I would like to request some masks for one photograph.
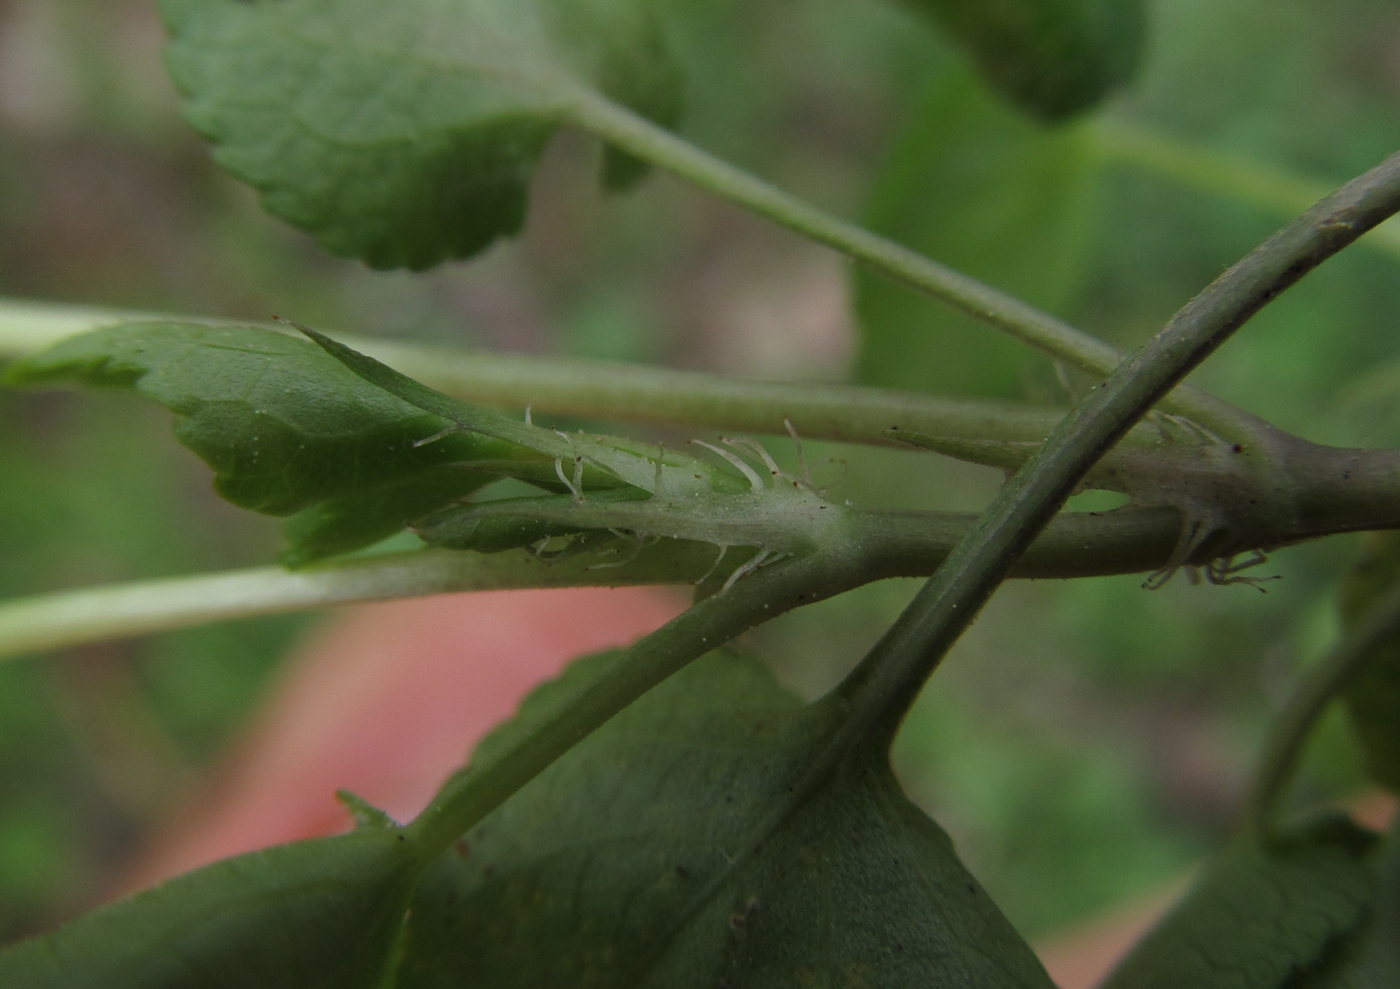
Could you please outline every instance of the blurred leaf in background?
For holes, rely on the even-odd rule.
[[[1063,312],[1082,282],[1095,220],[1097,175],[1080,127],[1051,127],[1021,115],[993,95],[978,78],[960,65],[941,75],[911,111],[873,188],[865,222],[873,229],[966,274],[996,286],[1040,308]],[[1023,398],[1029,369],[1045,363],[1022,344],[910,288],[862,270],[855,280],[856,307],[862,329],[857,376],[866,383],[937,393],[1000,398]]]

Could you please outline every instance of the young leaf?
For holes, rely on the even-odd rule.
[[[1279,989],[1320,961],[1361,923],[1375,894],[1375,880],[1365,858],[1375,836],[1358,830],[1348,821],[1332,817],[1265,849],[1251,839],[1241,839],[1208,869],[1182,903],[1122,961],[1100,989]]]
[[[1382,643],[1343,694],[1343,700],[1369,769],[1375,780],[1393,792],[1400,793],[1400,637],[1394,636]],[[1392,532],[1370,534],[1369,552],[1358,564],[1343,587],[1341,606],[1344,622],[1352,623],[1365,613],[1371,604],[1400,581],[1400,536]]]
[[[513,444],[475,433],[456,431],[439,436],[448,423],[370,385],[305,340],[261,329],[176,323],[133,323],[102,329],[70,339],[8,367],[5,383],[33,385],[69,380],[93,386],[130,387],[174,411],[176,437],[214,468],[216,490],[233,503],[265,514],[286,515],[309,509],[314,514],[298,518],[288,554],[294,563],[367,545],[402,528],[406,523],[479,488],[493,477],[460,465],[535,456]]]
[[[939,79],[913,114],[876,181],[866,218],[870,228],[952,267],[1051,311],[1068,303],[1078,287],[1093,229],[1095,177],[1082,132],[1076,129],[1051,131],[1018,116],[994,99],[974,77],[962,70],[952,70]],[[855,274],[856,310],[862,330],[857,374],[864,382],[912,390],[983,397],[1023,397],[1026,365],[1042,361],[1017,342],[988,330],[972,318],[859,266]]]
[[[780,688],[760,663],[733,655],[711,654],[678,673],[618,715],[481,822],[434,865],[414,896],[397,974],[397,989],[475,985],[510,986],[673,987],[847,985],[902,987],[917,985],[1051,989],[1051,984],[1029,949],[958,861],[946,835],[905,799],[882,757],[831,750],[841,711],[826,703],[805,707]],[[581,661],[526,700],[517,717],[482,742],[480,759],[532,726],[591,678],[607,656]]]
[[[167,65],[186,98],[185,116],[215,144],[215,160],[259,191],[267,210],[312,233],[333,253],[359,257],[375,267],[425,268],[447,258],[471,256],[500,236],[514,234],[523,222],[529,178],[547,137],[566,119],[580,89],[594,89],[665,125],[678,117],[681,87],[648,0],[248,0],[162,0],[162,11],[172,38]],[[637,163],[613,155],[606,170],[610,185],[636,176]]]
[[[807,483],[782,471],[758,445],[746,440],[726,440],[732,450],[710,447],[744,474],[740,478],[692,457],[607,436],[557,433],[467,406],[313,330],[302,328],[310,338],[365,381],[467,431],[479,431],[553,457],[557,478],[570,488],[570,497],[519,498],[450,508],[422,520],[413,528],[428,541],[445,547],[494,551],[527,545],[545,537],[590,531],[615,535],[624,531],[636,537],[655,536],[710,542],[720,546],[755,546],[761,550],[752,567],[815,548],[823,537],[840,538],[846,517],[844,510],[820,497]],[[742,461],[739,449],[765,461],[761,471]],[[614,486],[599,493],[591,485],[600,475]],[[577,473],[573,481],[567,479],[566,463]]]
[[[219,862],[85,916],[51,934],[0,950],[0,986],[30,989],[377,989],[381,984],[399,933],[416,866],[398,830],[366,828],[341,836],[289,844]]]
[[[1142,0],[914,0],[914,5],[931,15],[969,51],[990,84],[1031,114],[1051,121],[1087,110],[1132,77],[1142,52],[1147,18]]]

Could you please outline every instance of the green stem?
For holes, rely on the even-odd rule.
[[[1221,195],[1276,213],[1292,216],[1302,213],[1329,192],[1328,185],[1219,151],[1185,142],[1149,129],[1119,121],[1103,119],[1090,124],[1088,130],[1096,154],[1106,163],[1130,166],[1162,175],[1195,189]],[[1357,242],[1400,260],[1400,226],[1387,221]]]
[[[524,551],[483,554],[430,550],[358,558],[291,572],[273,566],[40,595],[0,604],[0,659],[106,639],[125,637],[231,619],[304,610],[337,604],[466,591],[543,587],[686,583],[700,578],[715,559],[709,546],[650,546],[624,570],[588,570],[589,558],[569,558],[546,565]]]
[[[337,338],[409,376],[462,400],[518,410],[530,405],[536,413],[585,416],[637,422],[663,422],[722,430],[786,435],[785,418],[791,421],[803,439],[901,446],[887,434],[892,426],[937,436],[1040,441],[1063,415],[1062,410],[1041,406],[943,398],[882,389],[819,383],[760,382],[720,375],[593,360],[475,352],[366,338]],[[0,299],[0,358],[32,353],[70,336],[115,323],[150,319],[235,325],[228,321]],[[1147,445],[1155,436],[1145,429],[1138,438]],[[252,324],[284,333],[280,324]]]
[[[442,593],[539,587],[693,584],[713,569],[717,549],[709,544],[666,541],[645,548],[627,566],[601,569],[595,556],[584,554],[544,564],[524,550],[490,554],[429,550],[339,561],[296,572],[268,567],[124,584],[42,595],[0,603],[0,659],[226,620],[312,609],[332,605]],[[1070,512],[1052,524],[1024,558],[1016,575],[1034,578],[1060,578],[1146,571],[1162,564],[1175,541],[1179,522],[1175,511],[1162,508],[1121,511],[1102,516]],[[965,513],[852,513],[851,541],[861,547],[861,566],[851,568],[839,590],[847,590],[873,580],[930,575],[976,519]]]
[[[211,622],[425,594],[535,587],[693,584],[712,570],[716,551],[711,544],[666,540],[646,548],[628,565],[600,570],[590,554],[544,564],[523,551],[488,554],[434,550],[337,561],[294,573],[270,567],[132,583],[42,595],[0,603],[0,660],[102,640],[154,633]],[[1176,544],[1181,523],[1179,511],[1163,506],[1122,509],[1107,513],[1062,513],[1050,522],[1011,569],[1010,578],[1061,579],[1149,572],[1166,565]],[[978,520],[969,513],[853,511],[849,540],[860,547],[860,560],[833,594],[876,580],[930,576]],[[1387,517],[1368,513],[1328,531],[1400,527],[1400,495],[1386,500]],[[1312,518],[1300,515],[1296,528],[1260,532],[1261,544],[1277,547],[1317,536]],[[1211,553],[1244,552],[1253,545],[1213,547]],[[726,573],[718,570],[708,579],[722,581]],[[1185,562],[1200,564],[1208,560],[1195,557]]]
[[[531,405],[535,413],[575,415],[784,436],[788,419],[802,438],[867,444],[904,446],[889,436],[891,426],[914,429],[917,422],[938,434],[972,438],[1043,439],[1064,411],[1048,407],[943,398],[889,390],[823,383],[762,382],[699,372],[671,370],[611,362],[507,355],[479,355],[365,340],[365,351],[400,371],[459,398],[490,405],[520,407]],[[1144,430],[1143,443],[1153,438]]]
[[[851,731],[869,731],[873,744],[888,744],[903,715],[932,671],[1089,468],[1169,389],[1208,356],[1255,313],[1302,276],[1400,208],[1400,157],[1399,153],[1317,204],[1238,262],[1180,310],[1162,330],[1128,359],[1059,424],[1033,457],[1006,484],[990,506],[840,690],[854,704]]]
[[[1278,810],[1296,770],[1305,745],[1319,719],[1330,703],[1368,661],[1382,642],[1400,630],[1400,584],[1372,605],[1349,633],[1332,648],[1322,660],[1306,670],[1269,728],[1241,815],[1239,830],[1265,840],[1271,837]]]
[[[629,110],[593,93],[580,94],[572,116],[578,126],[638,157],[655,164],[816,241],[836,249],[894,279],[918,289],[1073,366],[1101,377],[1117,368],[1123,356],[1112,347],[1006,293],[993,288],[856,225],[841,220],[709,154]],[[1165,409],[1189,417],[1231,439],[1242,439],[1251,434],[1253,421],[1228,404],[1199,390],[1183,386],[1160,398]]]

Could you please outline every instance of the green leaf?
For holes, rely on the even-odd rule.
[[[51,934],[0,950],[0,985],[28,989],[375,989],[380,985],[397,939],[416,866],[398,831],[371,827],[340,836],[285,845],[219,862],[85,916]]]
[[[524,451],[514,444],[457,430],[428,443],[418,444],[442,433],[448,423],[365,382],[308,341],[263,329],[176,323],[132,323],[77,336],[8,367],[4,382],[31,385],[70,380],[93,386],[130,387],[174,411],[176,437],[214,468],[216,490],[234,504],[267,514],[285,515],[310,509],[294,525],[288,559],[297,563],[370,544],[402,528],[405,523],[480,488],[492,476],[462,468],[462,464],[522,458]]]
[[[1087,110],[1133,77],[1143,51],[1147,22],[1143,0],[910,0],[914,5],[932,16],[967,49],[990,84],[1029,113],[1052,121]]]
[[[1328,818],[1266,849],[1251,839],[1241,839],[1212,864],[1179,906],[1117,967],[1100,989],[1280,989],[1319,961],[1361,922],[1375,894],[1374,876],[1365,859],[1375,837],[1340,818]]]
[[[1343,693],[1343,700],[1368,768],[1375,780],[1395,793],[1400,793],[1400,635],[1394,635],[1380,644]],[[1368,551],[1343,586],[1341,605],[1344,624],[1349,625],[1359,620],[1375,601],[1400,582],[1400,533],[1384,532],[1369,535]]]
[[[1364,923],[1338,952],[1317,971],[1301,981],[1295,989],[1392,989],[1400,985],[1400,818],[1396,819],[1378,862],[1378,888],[1376,901]]]
[[[173,40],[167,56],[172,75],[187,99],[185,115],[214,144],[216,161],[260,192],[265,209],[312,233],[332,253],[359,257],[375,267],[425,268],[447,258],[468,256],[522,226],[530,175],[548,137],[567,118],[580,90],[593,89],[667,126],[678,117],[682,85],[660,36],[651,0],[204,0],[162,0],[162,10]],[[638,164],[610,151],[605,178],[614,187],[637,178]]]
[[[962,70],[952,70],[934,84],[901,134],[875,185],[866,218],[867,226],[951,267],[1051,311],[1065,306],[1078,290],[1094,228],[1096,172],[1083,133],[1078,129],[1050,130],[1016,115],[992,98],[974,77]],[[862,333],[857,376],[866,383],[944,394],[1016,398],[1024,396],[1027,365],[1046,366],[1026,346],[993,331],[965,315],[863,268],[855,269],[855,306]]]
[[[496,478],[489,475],[470,472],[455,464],[443,464],[346,495],[327,499],[289,518],[285,528],[288,544],[280,558],[288,567],[299,567],[321,559],[364,547],[398,532]]]
[[[485,819],[434,865],[414,896],[403,944],[397,989],[464,986],[674,987],[847,985],[864,986],[1052,987],[1033,954],[958,861],[946,835],[903,797],[883,756],[843,749],[835,732],[843,721],[837,701],[805,707],[778,686],[761,663],[727,654],[712,654],[687,667],[619,714]],[[519,715],[481,743],[477,759],[488,759],[564,703],[605,666],[606,656],[581,661],[526,700]]]

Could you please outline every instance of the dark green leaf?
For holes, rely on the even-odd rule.
[[[225,860],[88,915],[51,934],[0,950],[0,986],[28,989],[375,989],[380,985],[399,932],[415,867],[396,830],[374,828],[336,837],[296,843]]]
[[[1249,839],[1241,839],[1210,867],[1179,906],[1120,964],[1100,989],[1278,989],[1315,965],[1361,922],[1374,897],[1375,880],[1365,854],[1373,845],[1373,837],[1341,819],[1327,819],[1267,849]]]
[[[1047,119],[1058,119],[1086,110],[1132,78],[1142,53],[1146,24],[1143,0],[910,0],[918,8],[930,14],[967,49],[990,84],[1031,114]]]
[[[614,718],[478,825],[435,865],[415,895],[405,933],[398,989],[465,986],[687,987],[924,986],[1051,988],[1037,960],[957,859],[946,835],[903,797],[882,756],[837,752],[831,741],[841,713],[832,702],[805,707],[778,687],[760,663],[718,653],[695,662]],[[596,674],[606,656],[580,662],[526,700],[519,716],[483,742],[477,757],[483,759],[540,720]]]
[[[1378,862],[1378,884],[1376,900],[1366,920],[1344,946],[1318,970],[1300,982],[1295,989],[1393,989],[1400,986],[1400,818],[1396,819]]]
[[[1012,293],[1030,303],[1051,310],[1065,306],[1078,288],[1094,226],[1095,172],[1080,130],[1048,130],[1016,115],[993,99],[971,75],[956,69],[941,78],[918,107],[877,180],[866,219],[869,227],[960,271]],[[1023,397],[1027,364],[1042,362],[1027,347],[920,293],[863,269],[856,269],[856,310],[863,332],[857,374],[865,382],[914,390],[987,397]]]
[[[446,258],[470,256],[500,236],[515,233],[523,222],[529,178],[547,137],[562,123],[580,88],[594,89],[666,125],[678,116],[681,84],[660,38],[649,0],[182,0],[163,0],[162,9],[173,39],[167,63],[186,100],[186,117],[214,143],[218,162],[260,191],[266,209],[311,233],[331,252],[362,258],[373,266],[425,268]],[[613,186],[635,178],[639,168],[629,159],[610,153],[606,177]]]
[[[1393,635],[1378,647],[1343,693],[1343,699],[1356,735],[1361,745],[1367,766],[1374,778],[1393,792],[1400,793],[1400,636]],[[1372,533],[1367,554],[1357,565],[1343,589],[1342,608],[1344,622],[1348,624],[1358,621],[1375,601],[1388,592],[1400,579],[1400,533]]]
[[[403,527],[404,523],[477,489],[490,478],[456,465],[520,457],[519,446],[478,434],[456,431],[419,446],[415,444],[441,433],[448,423],[369,384],[305,340],[267,330],[174,323],[142,323],[117,326],[76,337],[10,366],[3,380],[14,385],[74,381],[94,386],[131,387],[176,413],[176,436],[215,470],[215,487],[225,498],[243,507],[276,516],[311,510],[296,521],[289,556],[297,562],[366,545]]]

